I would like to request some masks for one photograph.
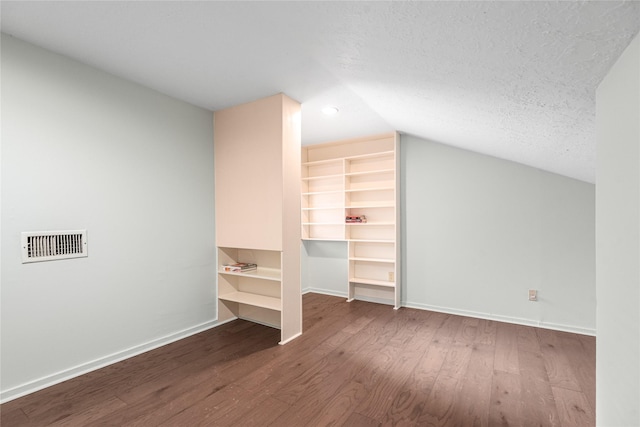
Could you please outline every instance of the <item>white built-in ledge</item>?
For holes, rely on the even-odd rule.
[[[246,272],[233,272],[225,271],[221,268],[218,272],[221,274],[233,276],[246,277],[254,278],[259,279],[277,281],[281,281],[281,270],[277,269],[273,269],[265,268],[258,267],[257,270]]]
[[[356,277],[349,279],[350,282],[355,283],[374,285],[378,286],[385,287],[395,288],[395,282],[384,281],[364,278],[357,278]]]
[[[355,257],[350,257],[349,260],[356,261],[372,262],[383,263],[389,263],[394,264],[396,260],[389,259],[375,258]]]
[[[220,300],[228,301],[260,307],[277,311],[281,311],[281,300],[278,298],[238,291],[218,296]]]

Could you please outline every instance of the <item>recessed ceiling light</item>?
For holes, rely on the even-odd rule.
[[[334,115],[338,113],[339,111],[339,109],[337,107],[333,106],[327,106],[323,108],[322,111],[325,115]]]

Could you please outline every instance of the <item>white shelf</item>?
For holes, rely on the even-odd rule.
[[[258,294],[238,291],[217,296],[221,300],[228,301],[260,307],[281,312],[281,300],[278,298],[260,295]]]
[[[387,239],[346,239],[350,242],[359,243],[395,243],[395,240]]]
[[[329,191],[310,192],[303,192],[302,195],[304,196],[315,195],[319,195],[337,193],[341,193],[344,191],[340,190],[331,190]]]
[[[220,267],[217,273],[231,276],[248,277],[258,279],[268,280],[275,281],[281,281],[281,271],[278,269],[273,269],[267,268],[259,267],[255,270],[246,272],[233,272],[225,271]]]
[[[340,210],[345,209],[345,206],[339,206],[331,207],[324,206],[320,207],[306,207],[300,208],[304,211],[319,210]]]
[[[306,237],[308,238],[303,237],[302,240],[313,241],[332,241],[343,242],[347,241],[343,238],[333,238],[323,237],[319,238],[315,237],[311,238]]]
[[[302,166],[313,166],[325,164],[335,163],[340,164],[342,163],[342,159],[325,159],[327,160],[323,160],[304,162],[303,161]]]
[[[371,279],[351,277],[348,282],[357,283],[371,285],[384,287],[391,288],[395,288],[395,282],[391,282]]]
[[[329,175],[321,175],[317,176],[303,177],[302,179],[303,181],[316,180],[329,179],[342,178],[343,174],[333,174]]]
[[[357,223],[359,222],[353,223],[346,223],[345,221],[345,225],[352,226],[384,226],[393,225],[396,223],[392,222],[375,222]]]
[[[350,172],[343,174],[346,176],[354,176],[367,175],[385,173],[393,173],[395,169],[381,169],[379,170],[364,171],[354,172]]]
[[[388,259],[376,258],[356,257],[350,257],[349,260],[352,261],[372,262],[381,263],[387,263],[394,264],[396,260]]]
[[[344,207],[347,209],[355,209],[376,208],[393,208],[394,204],[391,202],[387,203],[381,203],[373,204],[375,203],[363,205],[348,205]],[[302,208],[305,209],[307,208]]]
[[[372,158],[393,156],[396,153],[392,150],[388,150],[390,151],[383,151],[372,153],[363,154],[344,157],[345,160],[354,160]]]
[[[345,189],[345,192],[348,193],[358,192],[377,191],[394,190],[394,187],[374,187],[376,188],[372,188],[352,189]]]

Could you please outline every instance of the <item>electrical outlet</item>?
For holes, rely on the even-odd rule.
[[[537,301],[537,290],[531,289],[528,292],[528,297],[529,301]]]
[[[388,275],[388,281],[390,282],[394,282],[394,272],[389,272]]]

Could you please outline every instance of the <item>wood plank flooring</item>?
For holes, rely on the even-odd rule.
[[[595,338],[580,335],[412,309],[394,310],[387,306],[309,293],[304,296],[304,335],[284,346],[278,346],[279,331],[241,319],[1,405],[1,426],[375,426],[386,425],[419,426],[537,426],[586,427],[595,425]]]

